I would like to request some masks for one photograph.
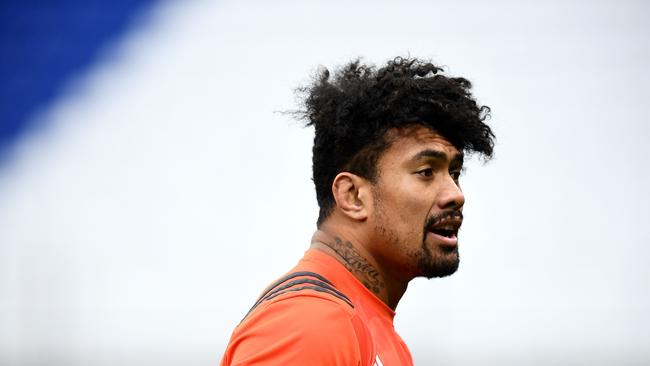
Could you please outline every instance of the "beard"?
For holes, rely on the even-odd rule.
[[[418,270],[419,270],[421,275],[429,279],[434,278],[446,277],[456,272],[459,266],[460,259],[459,256],[458,247],[450,248],[436,248],[437,253],[432,253],[430,249],[423,240],[421,248],[416,254]]]
[[[427,228],[431,227],[434,223],[439,221],[447,217],[463,217],[462,212],[458,210],[453,210],[440,213],[432,216],[427,219],[425,224],[422,243],[419,251],[416,255],[418,262],[418,267],[422,275],[427,278],[442,277],[448,276],[456,272],[459,266],[459,258],[458,245],[452,248],[446,247],[434,247],[435,253],[432,253],[431,249],[426,244]]]
[[[429,279],[449,276],[457,271],[460,261],[459,257],[458,246],[452,248],[435,246],[431,249],[426,243],[426,228],[423,232],[423,236],[421,242],[416,244],[417,249],[408,250],[410,246],[401,239],[399,234],[394,230],[390,220],[387,215],[381,199],[381,195],[375,190],[377,221],[375,231],[395,248],[404,248],[401,250],[407,250],[407,257],[413,262],[408,266],[415,276],[421,276]],[[428,217],[425,228],[431,225],[438,217]],[[451,214],[463,216],[457,211],[447,212],[440,215],[449,215]]]

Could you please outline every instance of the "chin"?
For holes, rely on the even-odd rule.
[[[459,256],[457,250],[452,253],[441,253],[433,257],[429,252],[420,258],[418,265],[422,276],[430,279],[433,278],[439,278],[449,276],[456,272],[459,266]]]

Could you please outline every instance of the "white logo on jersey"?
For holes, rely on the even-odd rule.
[[[375,363],[374,362],[373,366],[383,366],[383,364],[380,359],[378,353],[376,356]]]

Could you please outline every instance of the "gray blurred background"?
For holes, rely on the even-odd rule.
[[[473,160],[461,181],[467,200],[461,239],[460,272],[445,280],[414,280],[397,309],[396,328],[410,348],[416,365],[650,365],[650,256],[648,142],[650,4],[643,1],[302,1],[144,1],[120,32],[104,40],[93,59],[58,81],[59,89],[17,118],[30,126],[5,141],[0,169],[0,365],[217,365],[231,332],[265,285],[291,268],[307,249],[318,212],[311,180],[311,131],[281,112],[298,107],[292,90],[308,81],[319,65],[331,68],[357,57],[378,65],[398,55],[427,58],[444,66],[448,74],[470,78],[478,101],[493,108],[491,124],[497,136],[496,157],[486,164]],[[4,113],[9,114],[22,97],[5,86]],[[4,33],[3,42],[13,43],[15,33]],[[6,57],[5,78],[12,71]]]

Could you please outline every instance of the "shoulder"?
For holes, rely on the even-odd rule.
[[[334,303],[339,305],[344,309],[353,309],[354,305],[350,299],[343,293],[338,290],[335,285],[326,278],[317,273],[308,271],[298,271],[287,274],[269,286],[260,296],[247,315],[254,313],[259,308],[263,308],[268,307],[272,304],[283,302],[283,306],[289,300],[294,304],[299,304],[302,306],[322,306],[326,304]]]
[[[297,276],[267,289],[258,302],[234,332],[222,361],[222,365],[359,365],[360,357],[359,343],[354,319],[354,306],[345,295],[338,292],[331,284],[311,276]]]

